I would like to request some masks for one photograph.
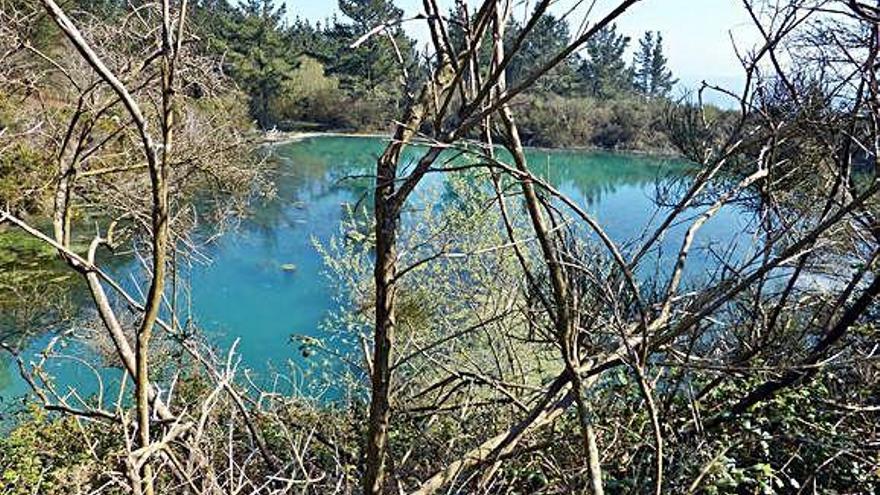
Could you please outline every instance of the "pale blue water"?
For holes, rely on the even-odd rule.
[[[344,211],[343,205],[366,200],[372,183],[368,175],[385,142],[369,138],[335,138],[325,137],[280,146],[275,150],[279,161],[276,178],[277,198],[255,206],[254,214],[237,229],[221,237],[205,249],[212,262],[194,265],[190,273],[192,317],[218,347],[225,350],[237,339],[242,366],[250,368],[258,379],[277,371],[301,381],[301,368],[322,356],[302,357],[298,342],[290,341],[293,334],[322,337],[321,323],[334,303],[330,282],[325,276],[321,259],[313,245],[313,239],[325,242],[337,233]],[[617,242],[635,241],[659,215],[654,200],[658,187],[667,184],[687,171],[683,164],[655,158],[605,153],[565,151],[551,152],[534,150],[529,153],[532,167],[593,214]],[[700,244],[731,245],[734,234],[744,226],[736,208],[726,208],[700,231]],[[0,397],[8,402],[27,390],[5,355],[0,361]],[[86,389],[95,381],[90,371],[68,361],[60,367],[59,384],[71,383]],[[666,253],[678,248],[685,226],[679,226],[662,242]],[[700,276],[708,266],[705,256],[697,253],[689,276]],[[45,336],[33,343],[31,353],[48,340]],[[417,150],[410,150],[404,161],[417,157]],[[281,269],[284,264],[296,265],[292,273]],[[431,176],[427,187],[441,179],[439,174]]]

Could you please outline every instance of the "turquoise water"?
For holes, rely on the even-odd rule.
[[[293,334],[322,337],[321,323],[334,304],[330,281],[325,276],[321,259],[312,240],[325,241],[337,233],[346,205],[372,201],[368,197],[372,182],[368,175],[384,146],[383,140],[368,138],[319,137],[276,147],[278,163],[274,178],[277,196],[255,206],[254,214],[233,231],[215,240],[205,251],[212,261],[193,265],[188,275],[191,286],[191,317],[222,350],[237,340],[243,367],[251,368],[255,376],[267,377],[275,370],[292,377],[294,382],[303,379],[300,372],[308,361],[302,354],[298,342],[290,340]],[[542,175],[594,215],[616,241],[626,244],[637,239],[649,226],[655,224],[660,211],[653,201],[659,190],[676,183],[686,173],[686,166],[663,159],[596,152],[531,150],[529,154],[533,170]],[[723,210],[700,232],[700,244],[730,245],[732,235],[741,229],[739,214],[732,208]],[[0,362],[0,397],[7,401],[25,392],[25,387],[6,356]],[[60,369],[59,382],[86,388],[95,380],[91,372],[67,361]],[[680,244],[684,226],[679,226],[663,241],[664,251],[671,251]],[[698,259],[692,268],[692,276],[698,276],[707,263]],[[418,150],[409,149],[403,163],[407,163],[418,155]],[[429,178],[426,188],[442,179],[438,173]],[[49,337],[43,337],[31,346],[36,349]]]

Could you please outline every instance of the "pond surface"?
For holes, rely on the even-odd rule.
[[[191,287],[191,313],[197,323],[219,347],[227,349],[236,339],[243,366],[252,369],[255,375],[269,376],[275,370],[291,376],[291,369],[301,369],[306,361],[297,342],[290,339],[295,334],[322,337],[321,324],[334,302],[330,282],[323,270],[322,260],[314,246],[314,240],[325,242],[338,233],[346,205],[372,201],[367,197],[373,180],[367,177],[386,142],[375,138],[321,137],[277,146],[278,166],[275,181],[278,196],[257,206],[254,214],[237,229],[217,239],[206,251],[212,261],[194,265],[189,276]],[[662,214],[654,200],[660,190],[687,172],[683,163],[657,158],[596,152],[530,150],[531,167],[595,216],[614,240],[621,242],[634,241]],[[736,209],[723,210],[700,231],[699,244],[729,244],[741,221]],[[5,353],[0,361],[0,400],[9,401],[27,390]],[[61,390],[66,382],[86,388],[95,381],[93,372],[66,361],[58,370]],[[679,226],[663,242],[665,252],[677,249],[686,226]],[[706,268],[696,253],[692,276]],[[418,156],[418,150],[410,148],[403,163]],[[425,188],[442,179],[440,174],[431,175]],[[31,354],[49,337],[33,342]]]

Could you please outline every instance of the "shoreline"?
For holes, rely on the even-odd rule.
[[[385,134],[377,132],[353,132],[327,131],[305,131],[307,132],[293,131],[284,132],[278,131],[274,132],[270,131],[266,131],[262,133],[266,144],[285,144],[299,142],[308,139],[326,137],[341,137],[364,138],[390,139],[390,134]]]
[[[269,132],[263,132],[264,144],[279,145],[294,143],[314,138],[330,137],[353,138],[367,138],[391,140],[391,133],[369,132],[312,131],[304,132],[293,131],[287,132]],[[616,154],[658,158],[687,160],[681,153],[635,149],[613,149],[594,146],[550,147],[534,146],[526,145],[526,149],[548,152],[586,152]],[[415,142],[424,141],[419,138],[413,138]],[[468,144],[476,141],[467,140]]]

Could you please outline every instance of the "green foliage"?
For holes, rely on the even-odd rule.
[[[634,55],[633,70],[633,86],[635,90],[643,94],[647,94],[650,92],[651,80],[650,66],[653,54],[654,36],[653,32],[647,31],[639,41],[639,45],[637,50]]]
[[[399,94],[390,88],[381,86],[360,97],[354,95],[341,87],[342,84],[337,76],[327,74],[325,66],[317,60],[309,56],[304,56],[299,59],[299,65],[285,84],[279,96],[272,100],[271,106],[276,125],[283,130],[305,129],[364,130],[384,130],[392,119],[398,104]]]
[[[80,433],[81,429],[74,418],[55,418],[36,406],[31,408],[26,418],[0,439],[0,492],[10,495],[29,495],[35,493],[50,495],[89,492],[99,487],[105,475],[101,465],[95,463]],[[105,428],[103,433],[91,447],[96,452],[104,453],[115,448],[111,428]]]
[[[0,340],[14,346],[27,343],[35,329],[42,331],[53,322],[64,318],[71,310],[69,293],[78,281],[64,265],[58,257],[57,252],[46,243],[16,228],[0,227]],[[33,304],[36,299],[41,304]]]
[[[251,99],[251,112],[262,128],[382,131],[399,116],[408,97],[429,67],[419,63],[414,41],[398,25],[404,13],[389,0],[341,0],[338,5],[344,17],[313,23],[298,17],[289,26],[284,23],[284,8],[271,0],[252,0],[239,7],[224,0],[205,0],[195,5],[193,18],[206,39],[207,50],[226,58],[229,72]],[[657,110],[654,105],[632,98],[635,92],[660,97],[667,95],[674,81],[667,67],[659,34],[647,33],[632,68],[622,59],[630,40],[612,25],[599,31],[585,46],[585,58],[576,52],[538,79],[526,93],[531,109],[527,112],[516,112],[532,138],[528,143],[543,146],[591,146],[620,149],[669,150],[664,137],[656,130]],[[568,46],[572,37],[568,21],[546,13],[537,20],[506,68],[510,86],[516,86]],[[465,49],[464,12],[459,5],[449,11],[450,40],[456,52]],[[491,35],[485,34],[480,43],[480,73],[487,74],[491,55]],[[522,35],[524,27],[513,18],[505,30],[506,45],[510,46]],[[385,31],[371,32],[384,23],[389,24]]]
[[[447,15],[448,21],[449,37],[454,53],[460,54],[467,48],[466,43],[465,21],[470,19],[473,13],[467,10],[467,2],[457,2],[456,6],[450,8]],[[478,58],[482,61],[491,60],[493,49],[491,36],[484,36],[481,40],[478,50]],[[488,64],[482,63],[480,69],[484,75],[488,68]]]
[[[652,54],[650,69],[651,80],[650,93],[653,96],[667,96],[677,81],[673,76],[671,71],[667,66],[667,59],[663,53],[662,42],[662,34],[658,31]]]
[[[333,122],[339,118],[339,111],[338,104],[344,95],[340,90],[338,80],[325,74],[324,66],[314,58],[303,56],[299,61],[298,66],[292,73],[290,78],[286,81],[279,96],[274,100],[272,105],[275,112],[284,119],[311,120],[322,122]]]
[[[521,109],[518,120],[524,140],[530,145],[544,147],[591,147],[626,150],[646,150],[663,153],[674,153],[673,149],[662,126],[666,108],[659,103],[647,102],[632,97],[604,100],[587,97],[564,97],[556,95],[529,95],[518,100]]]
[[[248,96],[250,113],[262,129],[270,128],[278,121],[278,112],[275,106],[288,87],[297,67],[299,53],[291,49],[293,36],[286,26],[286,6],[273,0],[251,0],[238,4],[231,4],[226,0],[204,0],[193,4],[191,17],[195,29],[203,40],[200,47],[208,54],[224,61],[224,69]]]
[[[423,193],[418,202],[427,206],[404,216],[404,222],[410,226],[402,242],[419,248],[407,253],[404,263],[411,264],[436,255],[436,246],[443,246],[444,252],[457,254],[439,258],[436,262],[421,264],[401,279],[401,289],[398,296],[398,324],[403,337],[428,342],[447,332],[474,324],[473,303],[485,308],[484,316],[490,314],[494,295],[506,293],[505,280],[513,274],[518,266],[515,258],[493,248],[505,243],[505,235],[496,228],[501,220],[497,211],[483,207],[487,192],[485,177],[466,175],[446,179],[442,186]],[[327,276],[339,294],[339,308],[328,321],[329,331],[353,342],[371,335],[374,302],[371,289],[372,251],[374,242],[370,218],[366,212],[349,210],[347,219],[340,228],[340,234],[325,244],[314,241],[324,260]],[[458,296],[469,293],[472,300],[464,301]],[[469,352],[479,352],[476,345]],[[483,253],[478,255],[466,254],[472,252]]]
[[[51,165],[45,151],[36,149],[23,140],[4,149],[0,154],[0,206],[5,206],[17,212],[36,212],[41,209],[40,198],[36,191],[52,178]],[[0,112],[2,112],[2,101],[0,101]]]
[[[251,110],[261,128],[271,127],[272,118],[270,102],[279,95],[286,82],[291,78],[295,63],[288,57],[289,46],[282,30],[283,17],[287,14],[284,5],[276,6],[273,0],[252,0],[242,5],[240,12],[226,25],[227,33],[224,42],[228,48],[232,77],[239,81],[251,96]]]
[[[754,493],[763,494],[794,493],[815,483],[820,493],[875,493],[880,487],[880,473],[877,469],[879,460],[863,442],[873,427],[869,418],[863,413],[830,407],[832,398],[840,392],[833,390],[842,385],[842,377],[830,372],[818,380],[784,392],[730,424],[717,437],[711,448],[702,448],[700,456],[710,456],[691,469],[705,469],[705,476],[700,486],[702,493],[713,494]],[[725,383],[713,389],[704,407],[725,402],[760,383],[758,378]],[[872,394],[856,383],[846,383],[852,394]],[[688,466],[689,462],[682,462],[681,467]],[[864,401],[867,396],[856,400]]]
[[[631,70],[627,67],[623,57],[630,41],[629,37],[617,33],[616,25],[612,24],[601,29],[587,41],[585,48],[587,57],[582,62],[578,70],[583,82],[583,90],[590,96],[605,98],[618,96],[622,93],[630,90]]]
[[[361,34],[365,33],[374,27],[382,23],[397,21],[401,19],[403,12],[389,0],[339,0],[338,4],[340,11],[354,22],[355,31]]]
[[[639,47],[635,54],[633,66],[633,86],[636,91],[645,96],[652,97],[663,97],[667,96],[676,82],[667,66],[667,60],[663,52],[662,41],[662,36],[661,32],[654,33],[648,30],[639,41]]]
[[[0,267],[8,267],[8,265],[18,262],[24,259],[27,263],[35,265],[53,259],[56,255],[56,251],[46,243],[26,233],[16,230],[9,230],[7,231],[0,231]]]
[[[571,41],[568,23],[549,14],[544,14],[538,20],[532,30],[524,40],[520,50],[514,54],[507,71],[507,75],[511,85],[515,86],[529,75],[543,66],[552,58],[565,49]],[[550,92],[558,94],[571,94],[577,83],[577,56],[571,56],[544,75],[536,82],[532,90],[538,92]],[[517,22],[512,20],[506,31],[507,43],[509,45],[522,34],[523,27]]]
[[[231,4],[225,0],[205,0],[194,5],[193,20],[205,40],[204,48],[208,53],[224,58],[227,72],[249,96],[251,113],[261,128],[296,127],[310,121],[326,128],[376,129],[385,127],[398,114],[404,99],[404,88],[410,88],[421,72],[415,52],[415,42],[405,35],[399,25],[390,26],[386,33],[377,33],[355,48],[351,45],[381,22],[399,22],[403,12],[385,0],[350,0],[340,2],[340,9],[349,18],[345,21],[335,18],[324,26],[298,18],[287,26],[285,6],[271,0],[251,0],[240,5]],[[398,59],[398,49],[403,65]]]
[[[339,0],[340,9],[350,22],[337,21],[325,30],[325,35],[336,46],[333,59],[328,61],[328,72],[339,78],[342,87],[354,99],[370,100],[380,102],[379,109],[383,106],[389,107],[389,111],[380,112],[378,120],[387,122],[395,117],[403,102],[402,88],[411,88],[420,70],[418,66],[414,40],[405,35],[399,23],[404,12],[388,0]],[[366,34],[382,23],[387,23],[390,27],[371,36],[359,45],[353,46]]]

